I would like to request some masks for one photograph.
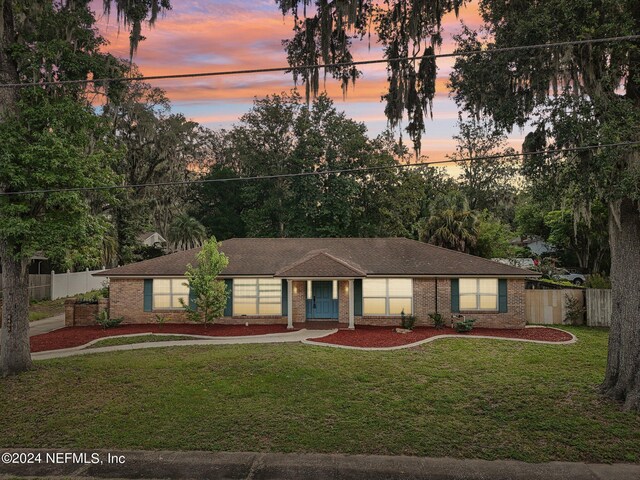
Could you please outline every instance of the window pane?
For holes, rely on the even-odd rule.
[[[255,298],[257,294],[256,290],[256,286],[254,283],[253,285],[241,284],[234,282],[234,296],[245,297],[253,297]]]
[[[412,314],[412,298],[389,298],[389,315],[400,315],[403,310],[406,315]]]
[[[153,290],[154,294],[158,293],[162,293],[169,294],[170,292],[171,279],[153,279]]]
[[[262,278],[259,283],[259,293],[260,297],[268,297],[279,298],[281,295],[281,290],[282,286],[280,280],[266,282]]]
[[[386,302],[385,298],[363,298],[363,310],[364,315],[386,315]]]
[[[186,279],[173,279],[171,280],[172,286],[172,293],[175,294],[187,294],[188,296],[189,290],[188,283]],[[182,284],[187,284],[185,285]]]
[[[459,288],[460,294],[471,294],[471,293],[475,294],[477,289],[477,279],[473,278],[460,278],[459,281]]]
[[[486,294],[498,294],[498,279],[479,279],[480,286],[479,293]]]
[[[180,295],[172,295],[172,308],[183,308],[183,306],[180,302],[180,298],[181,299],[183,300],[185,305],[189,305],[188,295],[182,295],[178,294]]]
[[[389,279],[389,297],[412,297],[412,279]]]
[[[281,315],[281,305],[280,303],[276,303],[266,304],[261,302],[259,308],[259,314],[262,315]]]
[[[233,303],[233,315],[256,315],[257,313],[256,304],[255,300],[249,299],[238,299],[234,298]]]
[[[461,310],[470,310],[477,309],[477,296],[474,294],[468,295],[470,294],[466,294],[464,295],[460,295],[460,304],[459,306]]]
[[[480,308],[483,309],[490,309],[497,310],[497,296],[491,295],[484,295],[480,296]]]
[[[386,279],[363,279],[363,297],[386,297]]]
[[[171,296],[169,295],[154,295],[153,298],[153,307],[154,309],[158,309],[171,308]]]

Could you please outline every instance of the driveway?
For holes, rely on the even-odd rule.
[[[56,330],[64,327],[64,314],[60,314],[53,317],[46,318],[41,320],[30,322],[30,326],[29,337],[41,334]]]

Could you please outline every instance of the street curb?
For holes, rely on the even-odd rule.
[[[594,464],[563,462],[555,462],[534,464],[511,460],[498,460],[492,461],[475,459],[431,458],[400,456],[325,454],[301,454],[234,452],[109,451],[103,450],[83,451],[90,455],[95,452],[104,460],[102,464],[52,463],[28,465],[0,464],[0,478],[31,477],[64,478],[104,478],[123,479],[128,478],[151,479],[163,478],[176,480],[201,478],[218,479],[307,479],[314,480],[337,479],[362,480],[377,479],[398,480],[417,479],[440,480],[610,480],[637,480],[640,476],[640,464]],[[70,450],[35,450],[19,449],[10,452],[40,452],[43,456],[47,453],[66,452]],[[107,453],[125,459],[124,463],[106,463]]]

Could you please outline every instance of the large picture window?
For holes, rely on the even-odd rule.
[[[403,310],[406,315],[412,314],[413,292],[412,279],[363,279],[362,285],[363,293],[363,315],[399,316]]]
[[[460,298],[459,307],[461,311],[483,310],[494,311],[498,310],[498,279],[472,278],[461,278],[459,281],[459,296]]]
[[[172,309],[181,309],[183,306],[180,301],[182,299],[186,305],[189,301],[189,289],[186,278],[181,278],[161,279],[157,278],[153,280],[153,310]]]
[[[233,282],[233,315],[282,315],[282,282],[280,279],[260,278],[236,278]]]

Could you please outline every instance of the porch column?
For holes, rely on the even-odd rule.
[[[349,294],[349,329],[355,329],[354,308],[354,280],[349,280],[348,287],[349,291],[348,296]]]
[[[287,279],[287,313],[288,311],[287,320],[288,320],[287,327],[289,329],[293,329],[293,289],[292,280]]]

